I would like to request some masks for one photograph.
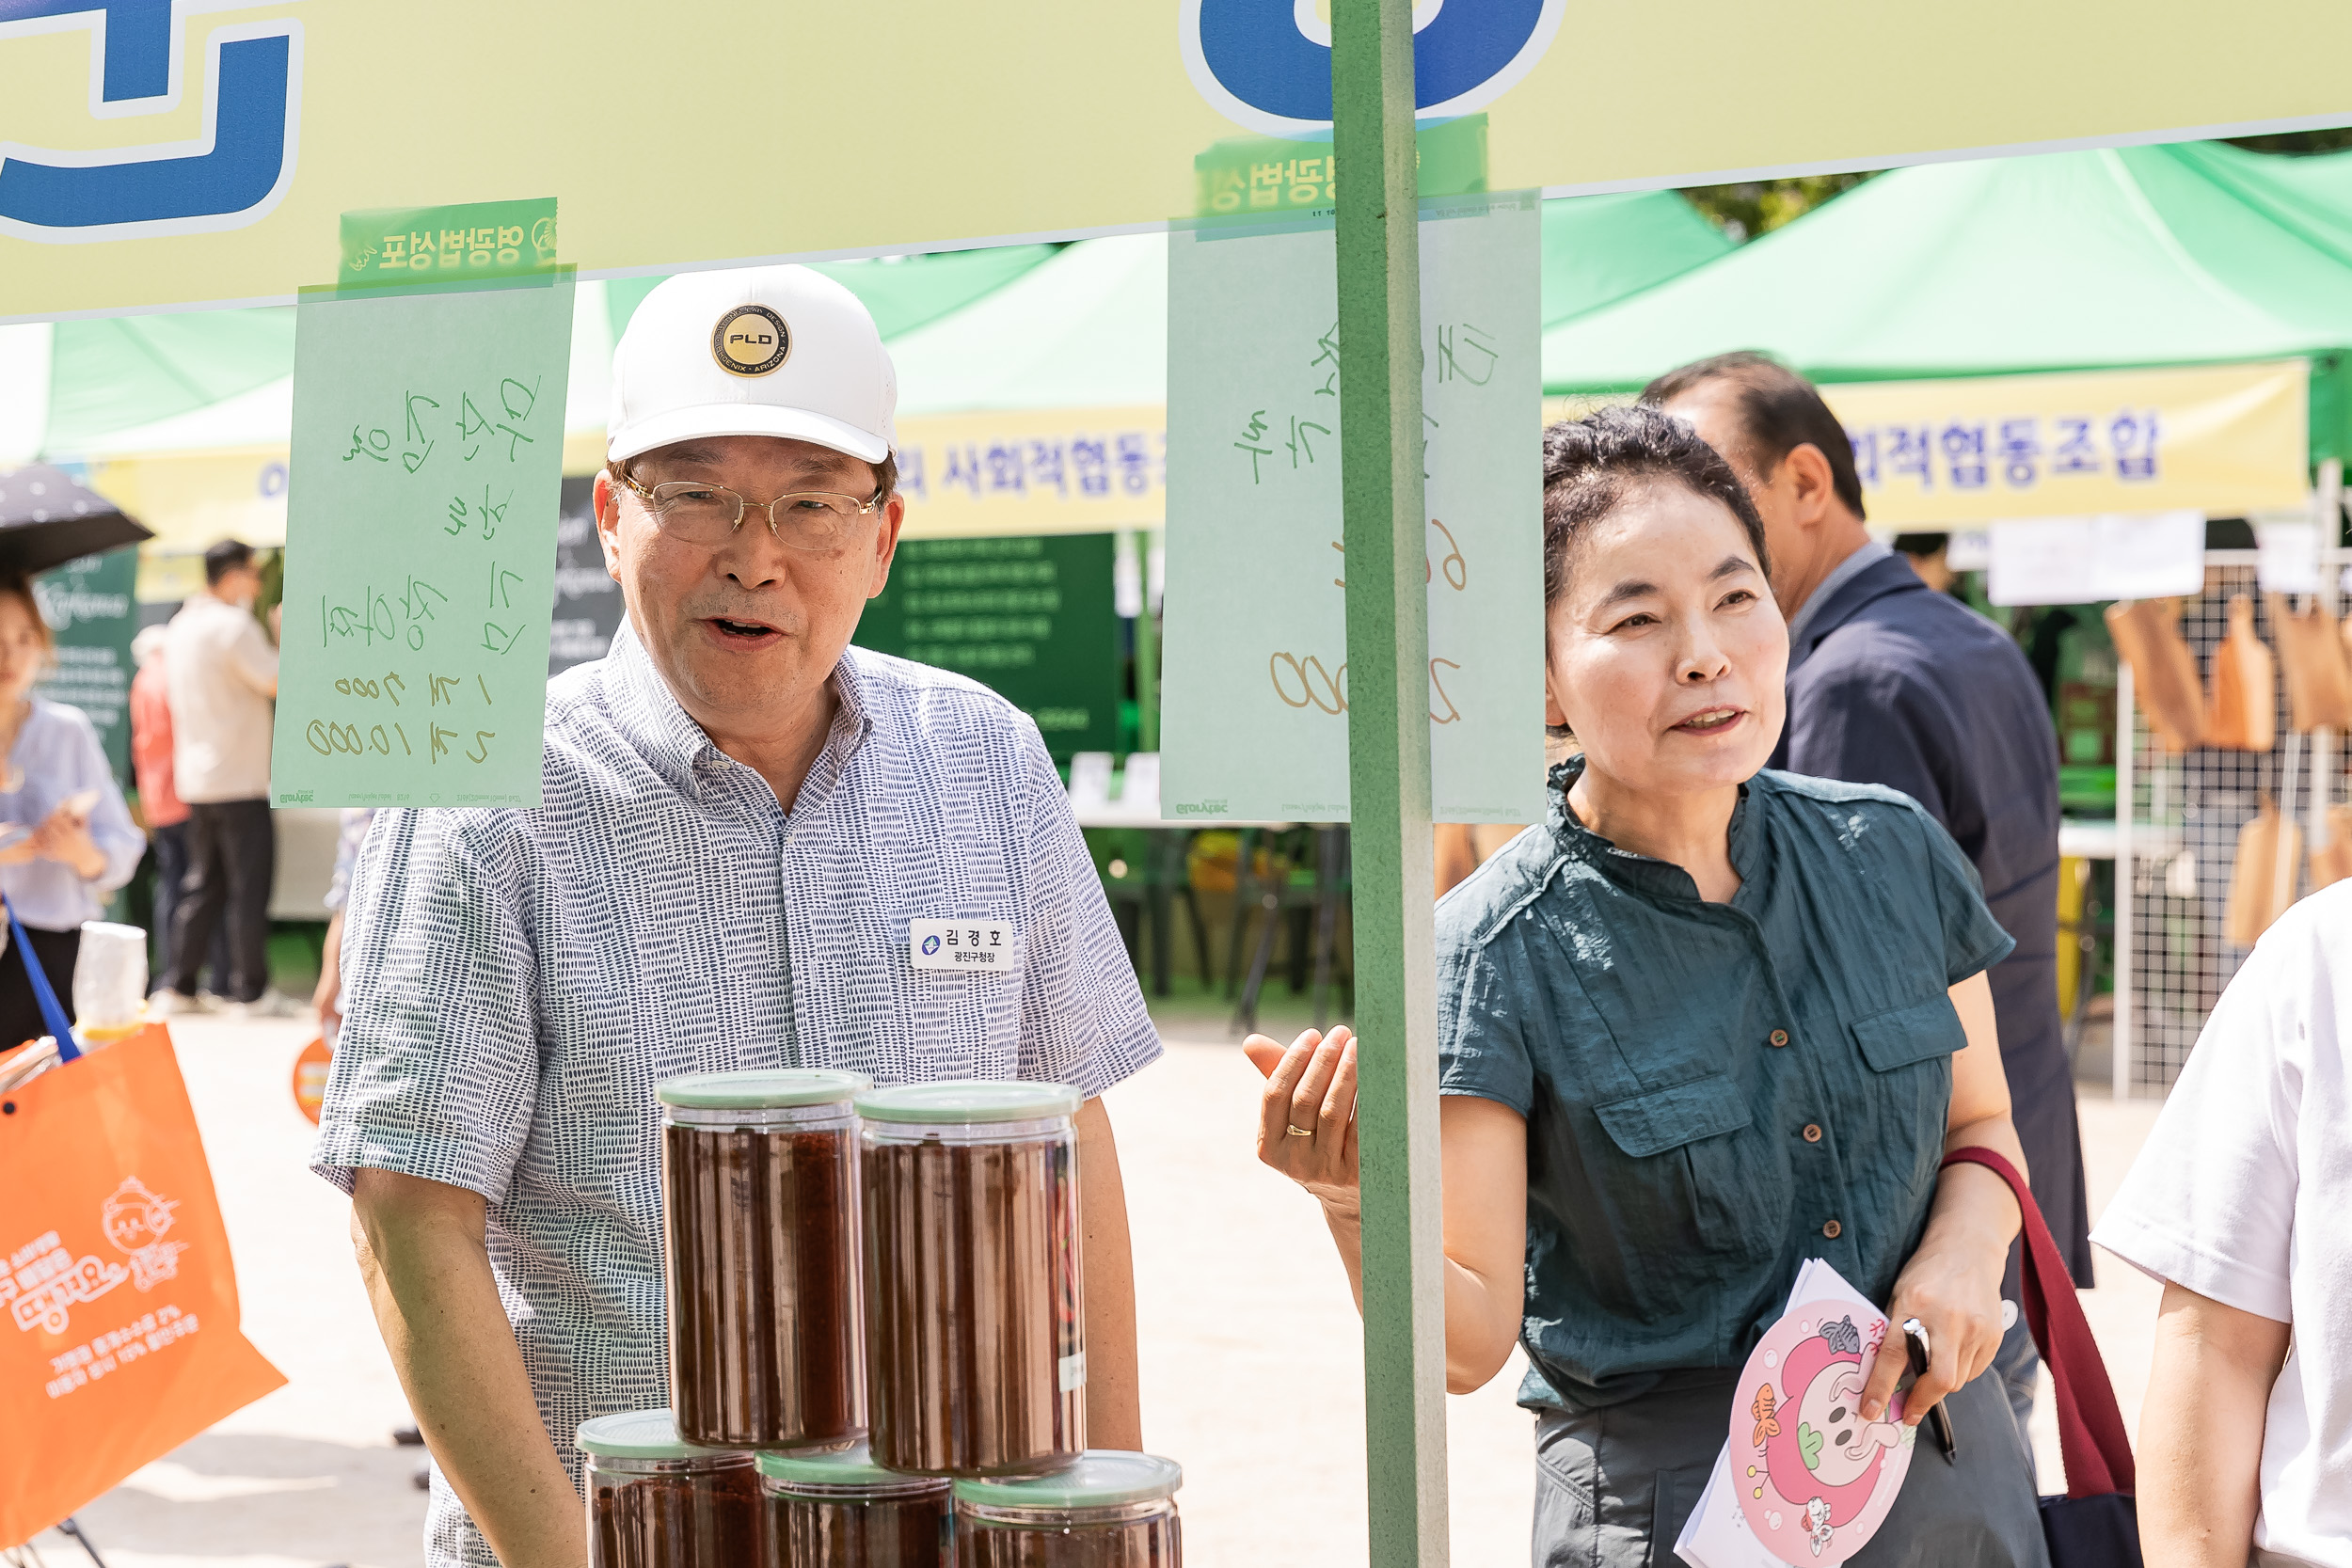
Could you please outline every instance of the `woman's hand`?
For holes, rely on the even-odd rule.
[[[1931,1365],[1905,1399],[1904,1420],[1915,1427],[1937,1402],[1983,1372],[1996,1354],[2003,1333],[2000,1290],[2010,1246],[2021,1228],[2021,1210],[2006,1180],[1980,1164],[1960,1164],[1942,1168],[1923,1240],[1899,1275],[1888,1310],[1891,1329],[1860,1401],[1865,1420],[1880,1419],[1908,1362],[1898,1351],[1902,1323],[1916,1317],[1928,1333]],[[1999,1154],[2025,1176],[2026,1159],[2010,1117],[2010,1099],[1988,981],[1981,973],[1948,990],[1968,1044],[1954,1054],[1945,1150],[1977,1146]]]
[[[87,815],[73,811],[73,801],[58,806],[35,829],[25,843],[31,857],[60,862],[87,880],[103,874],[107,859],[89,835]]]
[[[1930,1367],[1905,1397],[1903,1421],[1915,1427],[1933,1404],[1982,1373],[1994,1358],[2004,1333],[2000,1290],[2008,1251],[2006,1241],[1997,1243],[1953,1229],[1944,1241],[1931,1236],[1915,1253],[1899,1276],[1888,1310],[1890,1328],[1863,1395],[1860,1410],[1865,1420],[1880,1419],[1908,1363],[1902,1341],[1902,1323],[1915,1318],[1926,1330],[1931,1354]],[[1998,1179],[1979,1167],[1964,1168],[1997,1184]]]
[[[1343,1024],[1326,1036],[1309,1029],[1286,1051],[1265,1036],[1252,1035],[1244,1044],[1244,1052],[1266,1077],[1258,1143],[1260,1160],[1305,1187],[1332,1216],[1352,1220],[1359,1214],[1359,1150],[1355,1114],[1357,1100],[1357,1053],[1352,1032]]]

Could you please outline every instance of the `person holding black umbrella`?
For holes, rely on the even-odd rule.
[[[106,899],[132,878],[145,848],[144,836],[133,823],[90,721],[79,709],[32,697],[29,692],[52,661],[54,642],[26,579],[14,575],[0,579],[0,749],[8,758],[0,794],[0,886],[60,999],[70,997],[83,921],[100,918]],[[46,1033],[21,952],[13,942],[0,959],[0,1042],[12,1045]]]
[[[131,879],[146,848],[88,718],[77,708],[35,698],[31,690],[54,662],[54,639],[32,591],[30,575],[72,560],[151,537],[148,531],[53,467],[36,466],[0,475],[0,890],[53,989],[69,1006],[83,922],[101,917],[107,898]],[[0,1049],[45,1034],[21,946],[12,937],[0,958]]]

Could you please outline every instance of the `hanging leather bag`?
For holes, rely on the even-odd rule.
[[[2053,1568],[2143,1568],[2134,1495],[2136,1465],[2113,1388],[2060,1253],[2025,1180],[2005,1158],[1986,1148],[1968,1146],[1947,1154],[1942,1164],[1976,1164],[1992,1170],[2010,1185],[2020,1205],[2026,1243],[2022,1270],[2022,1305],[2030,1332],[2052,1377],[2067,1493],[2040,1499],[2042,1523]]]

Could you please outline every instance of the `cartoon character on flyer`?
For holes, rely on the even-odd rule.
[[[157,1282],[177,1276],[176,1256],[187,1249],[184,1243],[162,1239],[172,1225],[177,1202],[151,1193],[135,1176],[126,1180],[102,1205],[102,1225],[109,1240],[129,1258],[134,1282],[142,1292],[152,1289]]]
[[[1756,1396],[1748,1407],[1750,1461],[1744,1462],[1741,1504],[1759,1538],[1785,1560],[1844,1561],[1862,1547],[1883,1519],[1906,1472],[1915,1433],[1901,1423],[1902,1401],[1899,1394],[1882,1420],[1865,1421],[1858,1407],[1883,1329],[1874,1325],[1867,1346],[1851,1312],[1799,1324],[1783,1322],[1749,1363]]]

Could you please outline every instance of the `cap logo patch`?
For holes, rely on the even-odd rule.
[[[722,369],[738,376],[754,377],[767,374],[782,365],[790,352],[790,334],[781,317],[765,306],[754,304],[735,308],[723,316],[712,332],[711,346],[714,358]]]

